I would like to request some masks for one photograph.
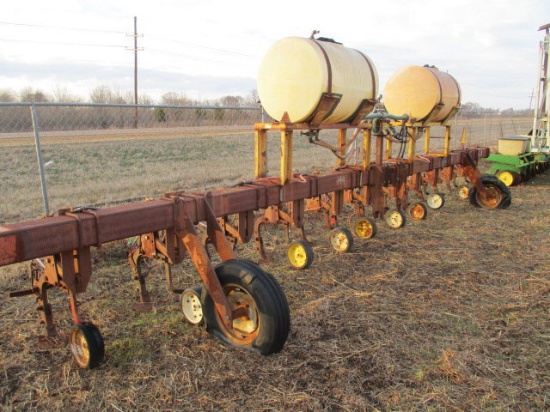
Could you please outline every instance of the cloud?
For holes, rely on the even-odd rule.
[[[203,2],[183,3],[170,0],[142,3],[127,0],[86,2],[65,1],[53,8],[39,0],[31,0],[23,6],[16,2],[5,4],[2,20],[29,23],[36,27],[12,26],[0,38],[15,39],[22,43],[2,42],[0,52],[1,76],[4,84],[15,87],[32,85],[50,89],[58,84],[66,85],[69,92],[84,94],[97,85],[108,85],[117,89],[133,90],[133,55],[124,46],[132,48],[133,38],[125,35],[133,31],[133,16],[138,16],[139,46],[145,49],[139,56],[140,89],[154,96],[166,91],[186,92],[192,98],[247,93],[256,87],[255,78],[262,57],[275,40],[289,36],[308,36],[313,29],[320,29],[322,36],[333,37],[348,47],[359,49],[371,57],[379,72],[381,88],[392,73],[404,66],[432,64],[453,75],[463,87],[464,100],[495,108],[524,108],[528,106],[538,64],[537,46],[544,33],[536,32],[539,26],[548,22],[540,19],[548,14],[547,0],[526,0],[520,4],[511,0],[465,0],[458,2],[442,2],[438,0],[391,0],[375,3],[340,0],[329,8],[318,4],[281,0],[277,3],[243,0],[237,8],[234,3],[218,0]],[[55,44],[69,41],[79,44],[99,43],[119,48],[80,47]],[[70,30],[60,31],[45,26],[93,29],[101,27],[101,33]],[[254,19],[243,10],[253,11]]]
[[[104,85],[117,90],[133,90],[134,84],[134,72],[132,66],[110,66],[75,63],[71,64],[61,63],[17,63],[0,60],[2,71],[0,78],[3,84],[8,84],[22,87],[31,86],[49,93],[53,87],[61,85],[72,85],[68,90],[77,90],[77,94],[85,98],[93,88]],[[166,92],[182,92],[193,98],[215,98],[227,95],[240,95],[244,96],[256,88],[256,81],[252,77],[197,75],[192,75],[183,73],[147,68],[138,71],[138,85],[140,94],[145,94],[156,99]]]

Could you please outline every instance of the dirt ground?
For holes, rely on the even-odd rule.
[[[276,227],[267,230],[266,241],[272,262],[263,266],[277,278],[287,297],[291,312],[291,332],[283,351],[266,357],[224,346],[201,328],[185,323],[177,296],[167,291],[161,270],[152,263],[147,283],[157,303],[152,313],[135,313],[131,307],[136,298],[124,241],[111,243],[93,251],[94,275],[87,292],[80,297],[80,312],[99,327],[106,343],[106,360],[97,370],[78,369],[65,341],[72,324],[65,294],[50,292],[60,338],[48,341],[39,338],[40,330],[33,297],[8,299],[8,292],[28,288],[28,263],[0,268],[0,410],[130,411],[217,410],[282,411],[550,411],[550,227],[547,204],[550,197],[550,176],[548,172],[512,189],[513,200],[510,209],[493,211],[477,209],[448,192],[443,209],[431,210],[426,221],[409,221],[403,229],[394,230],[379,222],[376,238],[356,241],[351,252],[343,255],[331,250],[321,217],[308,215],[306,227],[314,240],[315,263],[305,271],[291,270],[286,262],[284,237]],[[188,262],[175,269],[177,282],[186,287],[196,283],[198,278]],[[237,248],[240,257],[258,260],[251,244]]]

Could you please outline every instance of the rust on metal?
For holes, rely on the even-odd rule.
[[[9,264],[13,262],[25,260],[19,256],[19,248],[17,244],[17,235],[12,233],[8,233],[4,234],[3,232],[8,232],[8,230],[0,227],[0,265],[4,265]]]
[[[288,242],[292,228],[302,240],[307,240],[304,226],[305,212],[323,213],[327,229],[336,227],[345,204],[351,204],[357,216],[364,216],[366,207],[371,206],[373,218],[383,218],[391,204],[402,212],[409,204],[409,191],[416,191],[422,196],[422,190],[429,185],[435,188],[442,180],[449,186],[456,176],[466,176],[478,191],[481,201],[489,207],[498,202],[497,195],[483,185],[476,161],[489,155],[489,148],[449,150],[450,128],[446,129],[444,152],[416,155],[413,149],[418,135],[430,139],[430,131],[426,124],[407,123],[403,125],[410,147],[404,157],[392,158],[392,144],[396,142],[385,136],[382,127],[375,131],[372,123],[358,120],[364,111],[370,112],[375,101],[366,100],[350,123],[319,124],[338,102],[335,96],[326,95],[312,122],[292,124],[287,115],[280,123],[259,123],[255,125],[255,158],[254,179],[231,188],[213,190],[207,193],[167,192],[162,198],[96,210],[67,208],[59,211],[59,216],[0,226],[0,266],[32,260],[32,289],[9,293],[11,297],[35,294],[40,315],[48,336],[55,336],[55,327],[47,293],[50,288],[58,288],[68,293],[71,312],[75,324],[81,323],[76,296],[86,290],[92,271],[90,249],[112,241],[138,237],[138,243],[127,253],[139,299],[136,309],[147,310],[153,305],[141,266],[143,259],[157,259],[164,264],[166,279],[169,289],[177,293],[183,292],[172,284],[171,266],[182,261],[185,255],[191,259],[227,330],[233,330],[233,321],[247,315],[245,307],[231,307],[207,251],[207,245],[213,246],[223,261],[237,258],[233,248],[238,243],[246,243],[253,239],[261,261],[268,260],[262,237],[262,228],[269,224],[283,226]],[[357,137],[363,137],[361,165],[349,166],[339,154],[337,167],[328,173],[307,175],[293,173],[293,131],[306,130],[309,136],[317,136],[319,128],[337,131],[337,147],[329,147],[336,154],[345,153]],[[280,132],[281,160],[279,177],[267,177],[267,138],[270,131]],[[202,222],[206,223],[205,235],[201,238],[196,228]],[[346,130],[352,127],[356,129],[351,140],[346,140]],[[375,137],[375,152],[371,160],[372,133]]]

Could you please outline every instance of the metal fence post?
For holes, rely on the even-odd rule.
[[[30,106],[36,148],[40,175],[42,192],[45,212],[46,216],[49,215],[49,205],[45,178],[44,167],[42,156],[42,152],[41,148],[39,132],[38,119],[34,104]]]

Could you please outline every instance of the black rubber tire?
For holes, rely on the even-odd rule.
[[[484,186],[491,186],[495,187],[501,192],[502,198],[497,206],[493,208],[486,208],[491,210],[494,209],[507,209],[511,205],[512,197],[511,193],[507,185],[495,176],[490,175],[486,175],[481,177],[481,181]],[[481,208],[484,206],[478,202],[477,195],[477,191],[475,187],[473,187],[470,193],[469,200],[470,204],[476,207]]]
[[[236,291],[250,300],[249,310],[252,311],[257,325],[251,333],[235,329],[229,330],[221,320],[211,297],[204,287],[202,298],[207,331],[213,335],[225,344],[242,349],[250,350],[263,355],[267,355],[278,352],[283,348],[290,330],[290,311],[284,292],[274,277],[252,261],[235,259],[224,261],[215,268],[219,280],[226,294],[230,294]]]
[[[281,336],[284,336],[286,340],[290,331],[290,308],[285,293],[280,285],[273,275],[266,271],[256,262],[246,259],[239,259],[240,263],[247,266],[254,271],[261,271],[265,281],[270,284],[273,291],[271,295],[277,301],[275,306],[281,309],[280,317],[281,327]]]
[[[81,368],[92,369],[100,365],[104,361],[105,348],[102,336],[97,327],[91,323],[84,323],[80,324],[76,324],[70,334],[69,341],[69,345],[76,362]],[[82,344],[87,345],[84,349],[88,353],[82,353]]]

